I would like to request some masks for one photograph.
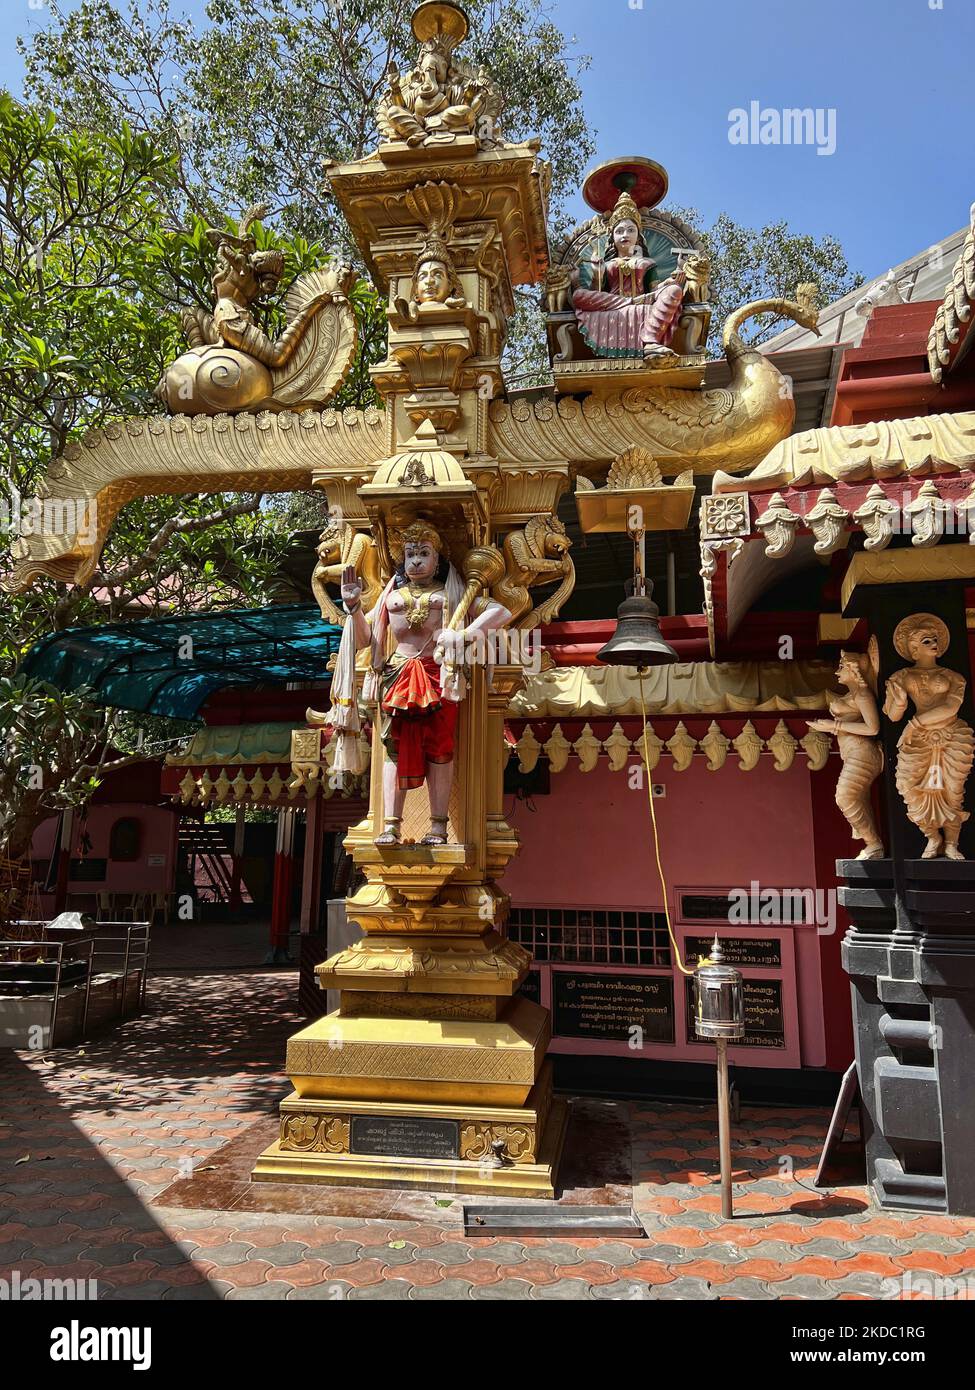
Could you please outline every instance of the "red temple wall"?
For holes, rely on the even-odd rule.
[[[741,772],[734,754],[720,771],[708,772],[703,758],[695,757],[689,770],[676,773],[666,753],[652,777],[667,793],[655,799],[662,857],[677,940],[714,934],[715,924],[691,919],[681,911],[683,893],[749,891],[754,880],[761,888],[819,890],[825,895],[815,903],[820,924],[782,923],[775,927],[721,925],[721,934],[782,937],[783,969],[768,978],[782,979],[784,1003],[793,1015],[786,1020],[786,1046],[763,1054],[756,1048],[734,1049],[740,1064],[844,1068],[852,1054],[849,1015],[849,984],[839,965],[839,946],[847,924],[836,904],[834,860],[858,852],[833,802],[837,757],[823,771],[811,774],[801,753],[788,771],[778,773],[767,755],[752,772]],[[589,774],[572,765],[551,777],[551,794],[534,797],[534,812],[522,802],[508,798],[509,819],[522,838],[521,850],[501,880],[514,908],[575,908],[662,911],[663,899],[655,863],[646,787],[630,789],[628,771],[613,773],[603,761]],[[678,1006],[676,1046],[651,1052],[654,1056],[701,1061],[700,1053],[685,1043]],[[626,1052],[625,1045],[555,1041],[554,1050]],[[586,969],[581,959],[572,968]]]

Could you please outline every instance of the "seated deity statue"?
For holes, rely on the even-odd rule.
[[[706,294],[706,278],[702,280],[698,264],[698,277],[688,289],[688,268],[684,266],[662,280],[655,281],[656,261],[649,255],[641,227],[640,211],[628,192],[623,191],[606,222],[614,253],[605,259],[594,259],[579,266],[573,273],[572,303],[583,339],[598,357],[676,356],[671,344],[688,298]]]
[[[420,844],[445,845],[454,765],[455,733],[462,683],[455,681],[449,653],[476,648],[475,636],[505,625],[510,611],[491,599],[476,600],[469,611],[474,616],[457,632],[446,630],[464,595],[465,583],[447,556],[444,544],[432,525],[420,519],[391,539],[391,548],[400,562],[374,608],[367,615],[362,608],[362,585],[351,565],[343,576],[341,594],[350,619],[345,626],[333,680],[331,722],[336,734],[335,771],[356,770],[354,745],[360,728],[355,691],[355,654],[368,647],[372,660],[363,691],[364,702],[377,704],[386,759],[383,770],[384,827],[376,842],[383,847],[400,844],[403,812],[407,791],[428,784],[432,825]],[[387,637],[396,645],[387,656]]]
[[[483,143],[491,143],[487,133],[493,126],[496,93],[485,71],[475,72],[452,61],[449,46],[441,35],[422,44],[416,67],[403,78],[394,62],[386,70],[387,87],[378,107],[378,122],[386,138],[404,140],[410,147],[450,141],[458,135],[473,134],[482,118],[486,118]]]

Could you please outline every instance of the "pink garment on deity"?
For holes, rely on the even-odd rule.
[[[675,280],[667,280],[658,290],[652,308],[647,331],[643,340],[645,344],[655,343],[669,346],[679,322],[684,302],[684,284]]]
[[[604,275],[611,289],[577,288],[573,294],[573,305],[583,338],[596,354],[610,356],[640,356],[648,342],[668,345],[675,331],[683,303],[683,285],[668,281],[657,290],[656,299],[644,289],[655,262],[644,258],[634,258],[626,261],[611,261],[604,266]]]

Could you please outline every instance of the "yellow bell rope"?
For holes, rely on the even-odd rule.
[[[659,878],[663,894],[664,910],[669,938],[671,943],[678,969],[684,976],[692,976],[696,973],[685,966],[673,929],[670,915],[668,890],[660,855],[659,837],[655,813],[652,778],[649,767],[649,751],[647,739],[647,716],[643,680],[643,667],[637,667],[638,673],[643,730],[643,756],[646,769],[650,812],[653,831],[655,856]]]

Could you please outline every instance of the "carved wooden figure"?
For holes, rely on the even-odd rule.
[[[847,821],[855,838],[864,841],[864,848],[857,857],[866,860],[884,857],[884,847],[878,830],[871,800],[871,789],[883,767],[883,751],[878,740],[880,722],[869,659],[862,654],[842,651],[836,677],[845,688],[845,693],[829,695],[830,717],[809,721],[810,729],[823,733],[836,734],[843,765],[836,789],[836,802]]]
[[[950,643],[947,625],[935,615],[921,613],[905,618],[895,630],[894,645],[899,655],[915,664],[898,671],[888,680],[884,714],[893,721],[901,720],[912,702],[916,711],[899,738],[896,784],[911,819],[928,838],[922,857],[928,859],[940,856],[959,861],[964,858],[958,847],[959,834],[970,814],[964,810],[965,786],[975,760],[975,732],[957,715],[965,695],[966,681],[959,673],[936,664]]]

